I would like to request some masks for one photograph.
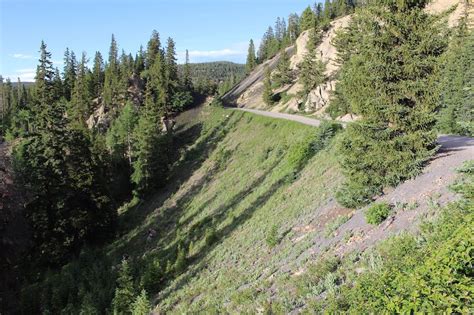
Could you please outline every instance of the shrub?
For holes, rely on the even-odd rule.
[[[179,274],[183,272],[185,270],[187,263],[186,258],[187,254],[184,248],[180,245],[178,246],[177,257],[174,266],[174,268],[175,272]]]
[[[205,242],[206,246],[210,246],[216,242],[218,238],[215,229],[210,227],[211,228],[207,228],[205,232]]]
[[[278,227],[277,225],[273,225],[268,234],[266,240],[267,245],[271,248],[275,247],[279,242],[278,233]]]
[[[215,157],[215,166],[217,171],[223,170],[227,165],[228,164],[233,152],[231,151],[233,150],[228,150],[224,148],[220,148]]]
[[[220,97],[216,95],[212,101],[211,100],[210,106],[217,107],[222,107],[220,108],[224,107],[224,105],[221,98]]]
[[[154,260],[147,265],[144,273],[141,280],[143,286],[147,292],[153,293],[158,292],[164,278],[164,273],[159,261],[158,260]]]
[[[291,148],[289,153],[288,160],[291,167],[293,169],[298,172],[304,165],[314,154],[314,152],[312,148],[312,142],[308,141],[304,141],[297,144]]]
[[[150,302],[147,296],[146,290],[142,290],[135,300],[132,304],[130,310],[132,315],[146,315],[150,314],[151,307]]]
[[[386,203],[376,203],[368,208],[365,212],[365,216],[367,223],[374,225],[377,225],[384,221],[388,216],[391,210],[390,205]]]
[[[319,127],[316,132],[315,138],[312,144],[313,151],[318,152],[322,150],[328,146],[333,138],[337,133],[343,129],[341,124],[332,122],[324,121]]]
[[[297,143],[296,145],[292,146],[288,154],[288,160],[291,167],[296,173],[303,168],[303,167],[308,161],[313,156],[320,151],[326,148],[337,133],[338,131],[342,130],[342,126],[340,124],[327,122],[323,122],[320,127],[316,131],[316,133],[310,136],[301,142]]]
[[[338,203],[345,207],[352,208],[357,208],[364,205],[368,204],[372,200],[372,196],[379,194],[381,191],[381,187],[376,186],[372,186],[368,183],[364,185],[356,182],[350,181],[346,181],[342,187],[336,192],[336,199]]]

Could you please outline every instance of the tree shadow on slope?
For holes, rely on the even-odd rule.
[[[214,211],[206,216],[198,222],[193,225],[186,233],[186,240],[177,240],[180,241],[192,242],[199,241],[199,236],[204,235],[205,229],[209,227],[217,227],[227,218],[228,212],[239,204],[265,181],[279,163],[278,159],[261,175],[256,178],[252,183],[248,184],[246,188],[237,193],[226,202],[221,205]],[[196,213],[199,213],[206,208],[206,203],[199,207]],[[192,218],[183,222],[178,226],[180,227],[186,226]]]
[[[168,207],[157,213],[153,219],[158,225],[145,222],[147,217],[155,211],[164,205],[165,202],[178,191],[182,184],[187,182],[197,169],[198,170],[225,137],[239,122],[243,115],[242,113],[232,112],[224,118],[220,124],[208,131],[206,135],[202,136],[202,126],[195,127],[189,131],[190,135],[199,131],[199,134],[193,134],[194,139],[198,139],[194,146],[187,150],[181,160],[173,166],[169,180],[169,184],[159,193],[152,198],[135,206],[122,215],[120,219],[122,223],[122,235],[125,235],[135,229],[139,228],[143,233],[137,233],[133,238],[126,242],[120,239],[114,250],[128,254],[132,251],[144,250],[142,244],[146,238],[146,230],[151,226],[157,230],[156,239],[160,240],[165,237],[164,233],[178,221],[182,210],[205,185],[212,178],[213,173],[209,172],[193,183],[191,187],[179,198],[174,206]]]
[[[238,227],[242,225],[250,219],[258,209],[265,205],[270,198],[280,189],[281,189],[288,183],[286,177],[283,177],[272,184],[247,207],[238,215],[233,217],[232,221],[220,229],[216,231],[214,241],[200,250],[194,255],[188,258],[187,260],[189,268],[187,273],[183,275],[173,287],[173,289],[162,293],[159,297],[160,300],[164,300],[174,291],[176,291],[182,288],[195,276],[208,267],[206,262],[206,258],[212,250],[227,239]],[[217,227],[218,223],[214,220],[212,220],[213,225]]]
[[[190,231],[186,231],[185,240],[176,240],[172,246],[168,246],[170,251],[174,247],[175,251],[180,246],[185,248],[192,242],[199,241],[199,236],[206,237],[202,230],[207,227],[213,231],[213,238],[209,241],[205,240],[205,245],[201,248],[193,255],[187,257],[188,271],[179,278],[177,282],[169,289],[161,293],[158,300],[163,300],[170,296],[172,292],[180,289],[187,285],[191,279],[201,271],[207,268],[207,258],[214,248],[223,242],[237,229],[250,219],[256,211],[265,205],[268,201],[277,191],[286,187],[299,178],[299,176],[310,160],[319,150],[314,150],[310,152],[301,149],[301,145],[296,145],[289,151],[287,164],[291,168],[261,193],[246,208],[236,215],[232,215],[230,222],[222,226],[226,219],[228,219],[229,211],[241,202],[255,190],[265,184],[265,180],[283,160],[279,159],[273,164],[260,176],[253,181],[249,186],[233,196],[232,198],[220,206],[211,214],[207,216],[191,227]],[[181,275],[174,275],[175,279]],[[304,145],[313,144],[309,142]]]

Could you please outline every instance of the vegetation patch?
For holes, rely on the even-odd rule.
[[[365,210],[365,216],[367,223],[374,225],[378,225],[384,221],[389,215],[391,211],[391,208],[389,204],[381,202],[382,203],[375,203]]]

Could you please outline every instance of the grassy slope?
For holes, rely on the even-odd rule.
[[[117,255],[126,253],[132,257],[144,257],[146,261],[161,256],[161,265],[167,260],[174,262],[178,245],[189,250],[187,257],[188,266],[183,273],[175,276],[159,294],[157,309],[169,312],[187,312],[212,309],[233,312],[258,309],[271,296],[279,295],[284,300],[289,298],[290,292],[278,292],[278,284],[283,283],[290,272],[295,272],[311,256],[306,253],[303,259],[296,259],[312,245],[312,236],[322,231],[308,230],[301,238],[301,231],[314,216],[315,209],[323,206],[329,202],[341,178],[332,148],[319,152],[300,168],[294,163],[300,144],[313,140],[315,128],[287,121],[277,120],[241,112],[206,107],[198,119],[179,126],[182,138],[193,142],[193,135],[198,135],[197,139],[174,168],[175,179],[179,178],[179,184],[144,204],[122,213],[122,222],[126,222],[128,232],[110,246],[110,253]],[[274,225],[278,230],[279,244],[272,249],[267,245],[266,239]],[[146,242],[146,232],[151,226],[159,233],[152,242]],[[214,231],[215,241],[206,246],[204,237]]]

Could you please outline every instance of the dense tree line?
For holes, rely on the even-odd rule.
[[[246,70],[245,66],[243,65],[230,62],[208,62],[206,63],[188,63],[188,65],[179,65],[178,69],[180,73],[184,74],[185,70],[189,72],[189,77],[194,88],[198,93],[211,95],[217,93],[222,94],[222,91],[226,91],[228,90],[245,76]]]
[[[84,52],[78,60],[73,50],[65,49],[63,71],[53,67],[52,57],[43,41],[40,47],[40,57],[36,72],[35,83],[28,87],[20,82],[14,85],[8,80],[0,79],[1,113],[1,136],[9,141],[14,140],[13,156],[15,172],[19,186],[24,188],[27,197],[25,212],[32,232],[33,242],[28,254],[32,258],[25,261],[31,273],[24,274],[24,284],[42,281],[43,275],[34,271],[61,266],[80,252],[85,245],[93,246],[104,242],[115,234],[118,205],[132,197],[145,198],[152,192],[166,183],[171,162],[172,136],[172,120],[177,113],[190,106],[203,91],[195,88],[192,70],[188,57],[180,72],[177,62],[174,42],[170,37],[162,47],[158,32],[154,31],[145,49],[141,48],[134,56],[120,51],[116,39],[112,37],[107,61],[97,51],[91,63]],[[243,73],[244,67],[231,64],[215,68],[224,81],[232,77],[231,72]],[[146,293],[137,297],[136,308],[143,308],[146,303]],[[101,125],[94,120],[95,115],[100,115]],[[37,305],[30,310],[34,313],[38,312]]]

